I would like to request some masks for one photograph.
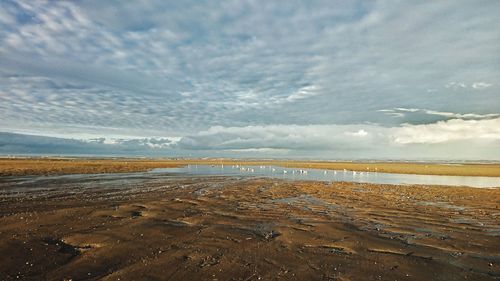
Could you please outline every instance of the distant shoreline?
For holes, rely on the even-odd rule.
[[[219,159],[159,159],[137,158],[117,158],[49,157],[18,157],[8,158],[0,158],[0,176],[56,175],[71,174],[114,173],[142,172],[157,168],[170,168],[179,167],[190,164],[227,165],[272,165],[295,168],[311,168],[335,170],[363,171],[372,172],[429,175],[468,176],[500,177],[500,163],[482,164],[453,162],[441,163],[422,162],[362,161],[341,162],[325,161],[279,160]]]

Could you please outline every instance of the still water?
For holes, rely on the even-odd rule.
[[[297,180],[334,181],[357,182],[368,183],[391,184],[412,184],[435,185],[463,186],[478,187],[500,187],[500,177],[488,177],[454,176],[420,175],[370,172],[356,172],[344,170],[329,170],[315,169],[293,168],[287,168],[276,166],[251,166],[229,165],[189,165],[179,168],[168,168],[154,169],[151,173],[178,173],[190,175],[208,175],[231,176],[244,176],[265,177],[278,179]]]

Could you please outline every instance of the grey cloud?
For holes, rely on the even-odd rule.
[[[9,67],[16,64],[36,72],[51,73],[50,64],[55,62],[61,70],[59,74],[105,86],[141,94],[154,93],[168,100],[187,100],[177,96],[179,92],[190,92],[189,105],[208,103],[214,104],[209,109],[225,112],[215,119],[208,119],[203,126],[239,124],[238,115],[249,116],[254,115],[254,124],[288,123],[295,124],[335,122],[345,124],[362,122],[369,118],[379,118],[372,113],[381,107],[435,103],[450,98],[450,93],[442,92],[438,95],[417,98],[426,86],[439,86],[448,78],[442,76],[459,63],[472,59],[462,54],[443,60],[433,52],[433,48],[451,46],[462,52],[457,46],[469,44],[454,35],[458,29],[475,29],[492,23],[488,17],[476,22],[466,21],[460,26],[444,26],[440,19],[434,33],[426,33],[427,14],[447,12],[446,17],[466,17],[469,10],[465,2],[453,5],[448,2],[443,4],[393,5],[382,2],[367,5],[323,2],[316,2],[310,5],[282,5],[253,2],[228,2],[222,5],[201,2],[193,5],[179,4],[162,7],[162,2],[151,2],[147,4],[131,3],[115,5],[112,11],[96,3],[84,3],[82,7],[68,3],[45,5],[23,6],[37,12],[41,20],[37,26],[23,25],[8,35],[31,34],[21,38],[27,50],[38,50],[35,43],[42,40],[56,41],[39,50],[45,59],[47,67],[12,62]],[[494,54],[486,48],[492,44],[484,41],[489,38],[486,33],[481,44],[473,45],[485,56],[472,58],[495,73],[496,68],[485,63]],[[469,102],[477,110],[484,110],[492,104],[483,104],[481,97]],[[419,11],[411,22],[401,15],[400,11],[410,9]],[[307,87],[318,89],[313,96],[295,99]],[[96,23],[87,14],[104,12],[112,17],[99,17]],[[144,12],[150,16],[145,27],[135,20],[141,18]],[[303,112],[309,116],[307,121],[288,112]],[[66,45],[67,52],[59,53],[53,46]],[[443,35],[451,37],[448,41],[439,42]],[[400,42],[412,42],[413,47],[409,48]],[[390,123],[395,121],[379,119],[375,122]],[[265,109],[278,113],[279,118],[268,113]],[[492,77],[490,72],[483,80],[490,81]],[[78,57],[68,51],[78,49]],[[63,62],[56,57],[65,55]],[[488,90],[483,96],[492,96]],[[77,38],[70,34],[81,34]],[[416,41],[423,36],[426,40]],[[11,53],[16,50],[5,48]],[[280,102],[289,100],[292,104]],[[63,30],[71,31],[68,35]]]
[[[200,132],[196,135],[187,136],[182,138],[178,143],[180,147],[186,149],[219,150],[252,149],[266,148],[271,149],[304,150],[344,150],[357,149],[361,150],[372,147],[377,141],[381,142],[380,134],[385,129],[372,126],[350,125],[308,125],[304,126],[296,125],[270,125],[268,126],[226,127],[213,127],[206,131]]]
[[[459,113],[438,111],[426,109],[410,108],[395,108],[391,109],[382,109],[378,111],[384,114],[398,119],[403,124],[425,124],[434,123],[438,121],[442,121],[454,119],[477,120],[498,118],[500,115],[499,113],[488,113],[484,114],[468,113]]]
[[[172,152],[167,149],[172,141],[165,139],[155,139],[151,138],[147,139],[117,140],[108,141],[104,138],[98,139],[93,139],[85,141],[81,140],[30,135],[0,132],[0,154],[4,155],[9,154],[33,154],[88,155],[122,155],[127,156],[136,155],[165,156]]]
[[[497,15],[500,11],[496,1],[436,1],[398,2],[382,1],[322,1],[278,3],[266,1],[112,2],[92,1],[77,2],[61,1],[6,2],[0,8],[0,90],[1,130],[63,136],[74,135],[110,138],[113,134],[137,139],[155,137],[184,137],[178,147],[209,153],[222,149],[300,149],[332,149],[337,145],[369,147],[374,154],[381,152],[368,142],[332,129],[351,128],[354,133],[373,123],[388,140],[387,129],[406,124],[430,124],[455,118],[477,120],[496,117],[500,111],[498,97],[500,70],[498,59],[500,21]],[[330,140],[313,134],[296,136],[279,128],[315,129],[323,125],[335,136]],[[251,130],[270,143],[261,142],[252,136]],[[242,129],[229,129],[213,132],[217,126]],[[410,112],[400,108],[422,109]],[[290,137],[288,142],[278,134]],[[271,132],[272,125],[278,132]]]

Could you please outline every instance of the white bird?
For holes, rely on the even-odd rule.
[[[286,174],[287,174],[287,170],[283,170],[283,173]]]

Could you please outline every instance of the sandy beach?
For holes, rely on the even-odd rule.
[[[39,179],[31,182],[20,178],[1,181],[0,210],[0,274],[3,280],[498,280],[500,276],[500,209],[500,189],[484,189],[460,187],[387,185],[293,181],[252,178],[168,176],[150,179],[141,177],[101,177],[97,175],[86,178],[68,177]]]
[[[0,281],[248,281],[271,280],[296,281],[417,281],[500,280],[500,1],[191,1],[6,1],[0,4]]]
[[[178,167],[190,164],[215,165],[270,165],[294,168],[310,168],[334,170],[341,170],[346,169],[350,171],[431,175],[470,176],[479,176],[500,177],[500,164],[475,164],[453,163],[442,164],[436,163],[401,162],[340,162],[306,161],[259,160],[203,159],[155,159],[119,158],[115,159],[79,158],[0,158],[0,176],[47,175],[75,174],[110,173],[142,172],[157,168],[167,168]]]

